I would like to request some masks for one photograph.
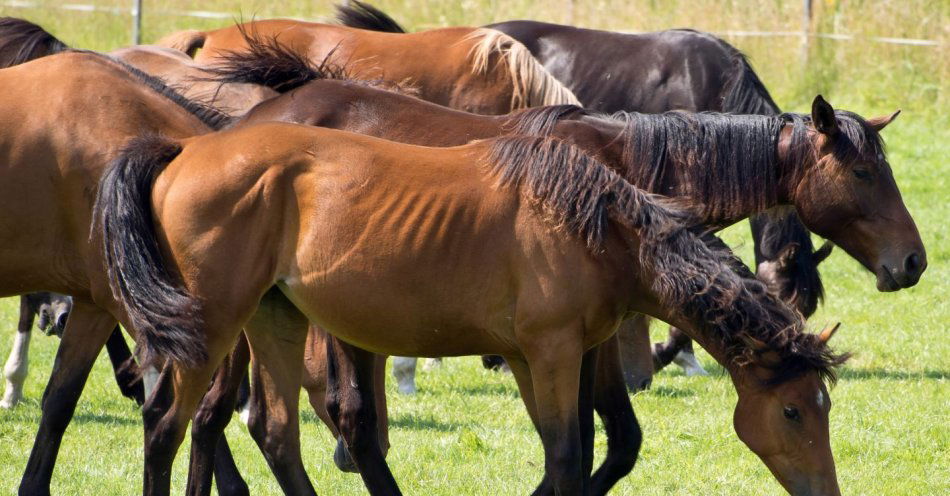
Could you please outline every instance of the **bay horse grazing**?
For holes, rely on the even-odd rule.
[[[0,84],[4,88],[0,101],[6,124],[0,130],[0,161],[4,165],[0,170],[0,295],[9,296],[38,291],[52,291],[73,296],[73,304],[43,401],[43,414],[20,488],[20,495],[49,494],[49,484],[60,443],[94,361],[117,325],[109,305],[114,305],[99,258],[99,251],[89,244],[88,235],[93,197],[101,172],[126,140],[145,131],[181,138],[207,132],[228,117],[188,101],[156,79],[106,56],[85,52],[68,52],[47,56],[0,71]]]
[[[521,44],[501,32],[482,28],[445,28],[410,34],[381,33],[340,26],[285,20],[261,20],[210,31],[187,31],[171,34],[157,43],[194,55],[197,62],[206,65],[213,65],[216,59],[228,54],[247,50],[247,34],[262,38],[274,38],[315,63],[325,62],[347,67],[352,77],[372,81],[381,80],[416,89],[420,98],[446,106],[481,114],[504,114],[517,109],[549,104],[578,103],[575,96],[542,68]]]
[[[825,165],[827,176],[803,175],[823,153],[815,147],[819,136],[804,126],[809,117],[792,114],[779,118],[675,115],[663,116],[630,115],[620,119],[586,115],[578,108],[556,107],[529,110],[517,115],[498,117],[472,115],[350,81],[324,79],[338,74],[312,67],[292,54],[282,53],[280,44],[256,41],[251,52],[229,56],[225,65],[214,69],[224,81],[246,81],[250,78],[282,89],[285,93],[252,109],[236,127],[274,119],[339,128],[416,144],[456,144],[479,138],[495,137],[508,131],[548,134],[552,133],[598,155],[630,181],[675,194],[698,205],[715,205],[702,211],[701,221],[714,227],[731,224],[765,205],[774,207],[778,198],[798,204],[827,202],[828,198],[791,195],[792,190],[805,188],[805,184],[852,180],[834,174],[834,170],[860,166],[859,154],[829,170]],[[622,383],[618,391],[604,371],[596,383],[600,391],[598,411],[611,421],[605,421],[609,441],[607,459],[594,478],[597,488],[604,491],[632,468],[641,436]],[[841,121],[843,135],[831,134],[838,139],[869,134],[860,141],[871,147],[880,140],[875,134],[890,118],[873,119],[870,124],[847,112],[834,113],[822,99],[816,99],[814,115],[829,119],[828,111]],[[880,185],[879,197],[893,199],[895,225],[888,225],[887,218],[879,218],[882,232],[890,232],[894,242],[913,242],[916,230],[899,199],[899,194],[885,179]],[[775,171],[782,171],[788,182],[780,192],[758,198],[735,191],[738,187],[761,196]],[[852,202],[861,203],[861,198],[839,198],[848,205],[824,205],[828,211],[853,210]],[[712,167],[723,185],[711,189],[703,172]],[[812,215],[807,218],[824,232],[821,217]],[[745,202],[730,206],[725,198],[746,198]],[[683,139],[698,130],[704,140]],[[789,143],[779,148],[769,144],[789,138]],[[695,150],[719,150],[718,154],[699,154]],[[658,183],[648,179],[654,175],[663,179]],[[803,299],[796,297],[789,300],[798,305]],[[667,147],[668,137],[676,142]]]
[[[739,277],[732,269],[737,262],[727,250],[711,248],[684,226],[690,214],[639,190],[579,150],[554,138],[510,137],[439,149],[399,144],[339,131],[280,123],[267,123],[184,140],[145,136],[131,143],[105,176],[97,196],[97,221],[92,236],[100,239],[115,296],[124,300],[128,323],[141,334],[147,355],[175,357],[163,370],[156,397],[168,400],[147,407],[146,421],[158,427],[146,442],[146,494],[167,493],[169,467],[205,385],[263,296],[281,300],[284,310],[318,323],[343,340],[373,352],[422,356],[497,353],[507,357],[545,447],[545,474],[560,494],[587,494],[592,460],[593,347],[611,335],[628,311],[651,314],[686,329],[730,371],[739,395],[735,423],[740,437],[794,494],[839,494],[828,436],[828,397],[823,381],[845,357],[832,354],[820,337],[803,332],[803,320],[756,281]],[[346,422],[342,411],[353,409],[362,420],[373,418],[372,381],[359,383],[358,395],[328,405],[372,495],[400,493],[380,454],[373,422]],[[371,371],[372,356],[357,353],[349,363]],[[288,336],[278,332],[257,338],[279,341],[289,354]]]
[[[20,296],[19,320],[16,336],[4,369],[6,385],[0,408],[13,408],[22,398],[23,386],[27,377],[29,364],[29,347],[33,321],[38,316],[37,328],[49,335],[62,336],[72,304],[71,297],[56,293],[40,292]],[[123,395],[135,401],[140,405],[144,402],[144,391],[136,364],[119,328],[116,326],[106,343],[106,347],[114,372],[117,383]]]
[[[741,51],[709,33],[681,29],[639,34],[626,34],[532,21],[509,21],[486,26],[505,33],[525,45],[550,74],[572,91],[587,109],[603,113],[632,112],[658,113],[673,110],[726,112],[740,114],[778,115],[779,109]],[[788,235],[783,244],[797,243],[802,247],[797,252],[795,278],[781,283],[805,291],[820,279],[816,261],[811,258],[812,246],[808,232],[794,213],[772,212],[753,215],[752,224],[778,224],[777,229]],[[405,33],[404,29],[388,15],[363,2],[350,2],[347,6],[337,6],[337,18],[343,25],[394,33]],[[705,374],[684,334],[671,329],[669,346],[658,345],[652,359],[660,369],[674,359],[690,374]],[[623,346],[627,384],[634,391],[649,385],[653,373],[648,346]],[[637,319],[625,324],[617,338],[630,343],[648,343],[648,320]],[[756,266],[771,259],[761,257],[768,254],[756,248]],[[762,242],[754,228],[753,239],[757,248]]]

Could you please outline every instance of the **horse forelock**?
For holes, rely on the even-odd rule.
[[[491,140],[483,163],[501,186],[519,187],[522,194],[539,206],[555,225],[581,237],[592,252],[597,253],[612,221],[636,232],[640,244],[639,262],[651,275],[652,289],[663,304],[693,322],[697,330],[718,341],[729,359],[739,365],[753,363],[766,366],[774,371],[773,381],[780,382],[814,369],[824,378],[833,378],[833,368],[848,356],[835,355],[815,335],[804,332],[804,318],[765,289],[718,238],[707,233],[701,236],[694,232],[696,223],[692,213],[667,199],[642,191],[576,147],[552,137],[507,136]],[[780,358],[778,364],[770,363],[771,351]]]
[[[469,53],[473,74],[484,74],[491,70],[490,63],[492,55],[498,55],[499,59],[498,65],[505,68],[513,87],[510,110],[546,105],[570,104],[580,106],[582,105],[574,94],[544,68],[523,44],[503,32],[488,28],[476,28],[461,41],[473,43]]]

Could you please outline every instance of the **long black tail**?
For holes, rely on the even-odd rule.
[[[247,45],[247,50],[225,52],[217,57],[214,65],[205,68],[212,76],[203,79],[221,83],[246,83],[267,86],[281,93],[287,92],[314,80],[325,79],[347,79],[343,67],[329,63],[332,52],[319,64],[312,62],[307,56],[282,43],[274,36],[261,36],[248,30],[242,26],[238,26]]]
[[[356,0],[351,0],[348,5],[336,5],[336,18],[339,23],[345,26],[374,31],[394,33],[406,33],[407,31],[388,15],[376,8],[366,3]]]
[[[138,341],[147,361],[164,357],[188,366],[200,365],[207,359],[206,347],[197,331],[200,327],[199,302],[173,280],[164,263],[154,229],[151,205],[151,192],[154,179],[183,149],[177,142],[153,134],[132,139],[109,167],[101,181],[95,204],[94,225],[101,229],[103,254],[113,295],[124,307],[139,337]]]
[[[12,17],[1,17],[0,22],[0,69],[21,64],[31,60],[68,50],[68,46],[38,25],[26,20]]]

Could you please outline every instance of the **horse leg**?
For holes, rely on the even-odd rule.
[[[418,359],[414,357],[393,357],[393,375],[397,382],[398,386],[398,391],[402,394],[411,395],[416,393],[415,377]]]
[[[635,392],[648,389],[651,384],[654,371],[651,355],[649,332],[650,318],[640,314],[638,314],[622,322],[616,334],[617,338],[610,338],[619,340],[619,351],[622,362],[623,377],[629,390]]]
[[[400,490],[386,462],[380,446],[378,421],[376,387],[378,379],[376,368],[380,361],[373,353],[357,348],[329,336],[327,340],[327,411],[337,426],[346,444],[346,448],[357,467],[368,491],[373,495],[401,495]]]
[[[191,451],[186,495],[206,495],[211,493],[212,475],[213,471],[219,475],[218,480],[219,488],[227,487],[227,494],[248,494],[248,489],[246,483],[237,471],[223,432],[232,417],[233,409],[242,379],[246,373],[248,363],[250,359],[247,342],[242,333],[234,349],[217,370],[212,381],[212,385],[203,398],[193,418]],[[224,455],[224,459],[216,460],[216,456],[219,452]]]
[[[175,456],[185,435],[187,426],[204,394],[208,389],[208,385],[222,357],[219,350],[216,359],[210,359],[202,366],[195,368],[183,368],[169,362],[163,366],[153,390],[146,400],[142,410],[143,421],[145,430],[143,492],[144,496],[162,496],[170,494],[171,472]]]
[[[642,439],[642,434],[631,404],[624,378],[618,339],[612,337],[598,347],[597,367],[595,382],[594,407],[602,420],[607,440],[607,452],[604,461],[594,474],[591,483],[591,495],[605,495],[618,481],[632,470],[636,462]]]
[[[58,349],[51,376],[43,396],[40,424],[18,493],[31,496],[49,494],[49,485],[63,434],[70,421],[90,371],[111,330],[115,327],[116,321],[110,314],[95,306],[78,300],[74,305]]]
[[[692,341],[685,332],[671,326],[669,330],[667,342],[663,343],[658,343],[654,344],[653,352],[653,358],[654,368],[657,372],[670,363],[675,363],[684,369],[687,376],[702,375],[709,375],[698,361],[695,356],[692,345]]]
[[[20,296],[20,310],[17,331],[12,349],[4,368],[6,383],[3,399],[0,403],[0,408],[13,408],[22,398],[23,385],[28,374],[28,356],[31,333],[34,317],[34,312],[27,296]]]
[[[249,341],[254,364],[250,397],[251,411],[248,420],[249,431],[258,445],[284,492],[295,495],[316,494],[302,462],[300,450],[299,417],[299,401],[303,370],[304,348],[307,337],[308,321],[278,289],[274,288],[263,297],[257,312],[244,328]]]
[[[106,342],[106,350],[113,368],[115,378],[122,395],[133,400],[140,406],[144,403],[145,393],[138,365],[134,359],[131,352],[122,335],[120,327],[116,326]]]
[[[581,333],[572,331],[568,340],[557,340],[557,333],[546,333],[545,345],[526,352],[526,359],[531,376],[539,429],[545,452],[545,478],[549,479],[556,495],[588,495],[590,478],[584,472],[585,458],[580,415],[579,401],[582,370],[587,371],[592,369],[582,363],[592,359],[592,353],[582,353],[580,343],[571,338]]]

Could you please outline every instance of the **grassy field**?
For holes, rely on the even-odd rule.
[[[917,287],[894,294],[876,293],[873,278],[839,250],[822,267],[828,294],[826,305],[811,319],[815,327],[838,320],[844,325],[835,340],[838,348],[855,352],[832,393],[831,431],[840,484],[845,495],[950,495],[950,306],[947,295],[950,285],[950,179],[950,118],[950,1],[845,1],[817,0],[814,30],[862,35],[937,39],[939,47],[893,46],[864,41],[812,43],[806,63],[798,38],[729,38],[749,55],[763,79],[784,109],[804,111],[815,93],[821,92],[834,104],[871,116],[902,107],[906,112],[884,133],[893,170],[927,247],[930,267]],[[414,397],[400,396],[388,385],[393,426],[390,463],[406,495],[526,494],[542,476],[542,451],[510,377],[482,370],[475,358],[448,360],[443,369],[419,375],[420,393]],[[730,382],[706,354],[700,354],[712,378],[688,378],[673,370],[659,374],[651,390],[631,397],[646,435],[640,460],[634,472],[619,484],[615,494],[783,494],[769,472],[734,435],[730,418],[736,396]],[[521,17],[574,23],[609,29],[644,30],[686,26],[707,30],[799,30],[801,1],[617,1],[565,2],[470,0],[455,3],[414,0],[390,0],[377,3],[412,30],[447,24],[476,24]],[[53,483],[53,493],[97,496],[133,494],[141,489],[141,420],[136,406],[118,395],[106,358],[100,357],[64,441]],[[26,401],[13,411],[0,411],[0,494],[13,494],[27,459],[39,417],[39,402],[58,340],[36,335]],[[316,18],[330,13],[330,2],[291,0],[280,2],[218,0],[157,2],[146,0],[145,38],[147,42],[175,29],[221,26],[223,21],[190,19],[162,12],[193,9],[231,12],[246,17],[290,16]],[[0,15],[22,16],[40,23],[73,46],[106,50],[122,46],[128,41],[129,18],[108,14],[0,7]],[[304,459],[320,494],[363,494],[359,477],[338,472],[330,460],[334,442],[312,413],[304,412],[302,432]],[[237,460],[255,494],[280,494],[278,487],[242,424],[235,420],[228,429]],[[0,356],[7,357],[16,320],[15,299],[0,300],[0,327],[8,329],[8,337],[0,337]],[[726,231],[726,239],[749,261],[752,251],[745,224]],[[179,456],[173,482],[176,493],[183,490],[187,462]],[[98,6],[126,5],[131,1],[99,1]],[[598,457],[604,454],[603,434],[597,438]],[[655,327],[656,338],[666,330]]]

